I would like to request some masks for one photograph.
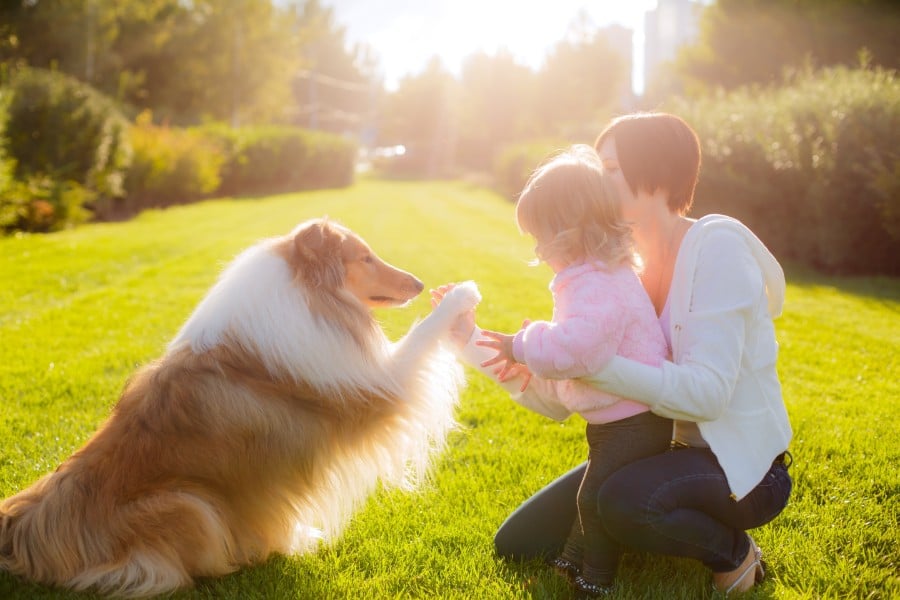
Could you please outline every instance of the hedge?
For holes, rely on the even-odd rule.
[[[692,215],[720,212],[735,216],[749,225],[780,258],[792,259],[828,273],[900,275],[900,149],[897,145],[897,133],[900,129],[900,85],[895,72],[881,69],[837,67],[798,75],[781,88],[748,88],[704,99],[672,101],[666,109],[680,115],[695,127],[702,142],[703,164]]]
[[[350,185],[355,171],[356,145],[342,136],[290,127],[269,126],[232,129],[222,124],[191,128],[171,128],[153,124],[149,114],[141,114],[133,125],[128,123],[114,102],[81,82],[57,72],[26,68],[16,72],[0,90],[0,232],[55,230],[90,219],[119,219],[129,217],[144,209],[195,201],[217,194],[241,196]]]
[[[356,157],[356,145],[351,141],[335,134],[305,130],[294,127],[264,126],[232,129],[224,125],[212,125],[202,129],[204,135],[215,140],[227,157],[221,171],[222,183],[217,193],[228,195],[268,194],[326,187],[341,187],[353,182]]]
[[[97,209],[97,218],[112,219],[126,217],[151,207],[162,207],[196,201],[208,197],[219,189],[221,182],[221,169],[226,159],[225,150],[200,130],[153,125],[150,112],[143,112],[128,132],[134,152],[132,163],[126,175],[124,197],[115,199]]]

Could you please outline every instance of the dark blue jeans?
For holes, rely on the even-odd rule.
[[[626,548],[698,559],[715,571],[727,571],[738,567],[749,551],[749,541],[744,531],[768,523],[785,508],[791,490],[791,480],[784,462],[775,462],[757,487],[739,501],[733,500],[723,472],[711,451],[700,447],[669,451],[636,461],[613,473],[599,489],[597,505],[601,523],[610,537]],[[554,556],[561,550],[575,515],[575,499],[584,469],[583,464],[557,479],[526,501],[502,524],[495,537],[495,547],[501,556],[520,559]]]
[[[577,494],[578,517],[573,525],[561,556],[569,561],[581,566],[583,575],[588,582],[600,585],[607,585],[612,583],[621,553],[620,545],[608,535],[602,525],[597,507],[598,492],[609,476],[632,462],[664,452],[672,436],[673,422],[647,411],[621,420],[602,424],[588,424],[586,428],[589,456],[583,480]]]

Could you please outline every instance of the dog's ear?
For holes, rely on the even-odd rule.
[[[309,286],[314,287],[324,286],[330,289],[336,289],[342,285],[344,277],[344,269],[341,251],[345,234],[326,219],[320,219],[311,222],[297,231],[293,240],[295,255],[298,261],[299,275]]]

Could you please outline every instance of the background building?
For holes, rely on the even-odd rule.
[[[699,21],[704,5],[700,2],[689,0],[658,0],[657,8],[646,12],[644,30],[645,35],[644,50],[644,76],[645,86],[649,84],[657,74],[657,70],[661,64],[674,59],[680,47],[696,40],[699,34]]]
[[[629,107],[634,103],[633,78],[634,59],[633,40],[633,31],[629,28],[619,25],[610,25],[601,29],[600,33],[613,50],[620,54],[624,61],[627,75],[619,95],[620,103],[622,107]]]

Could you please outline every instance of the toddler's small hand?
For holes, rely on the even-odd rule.
[[[497,368],[494,372],[501,383],[510,380],[515,379],[520,376],[524,379],[520,387],[520,391],[524,392],[529,384],[533,375],[527,365],[520,363],[507,363],[505,366]]]
[[[481,333],[484,338],[480,339],[475,342],[476,345],[496,350],[497,354],[492,358],[481,363],[481,366],[486,367],[503,362],[508,363],[515,363],[515,359],[513,355],[513,336],[500,333],[488,330],[482,330]]]

